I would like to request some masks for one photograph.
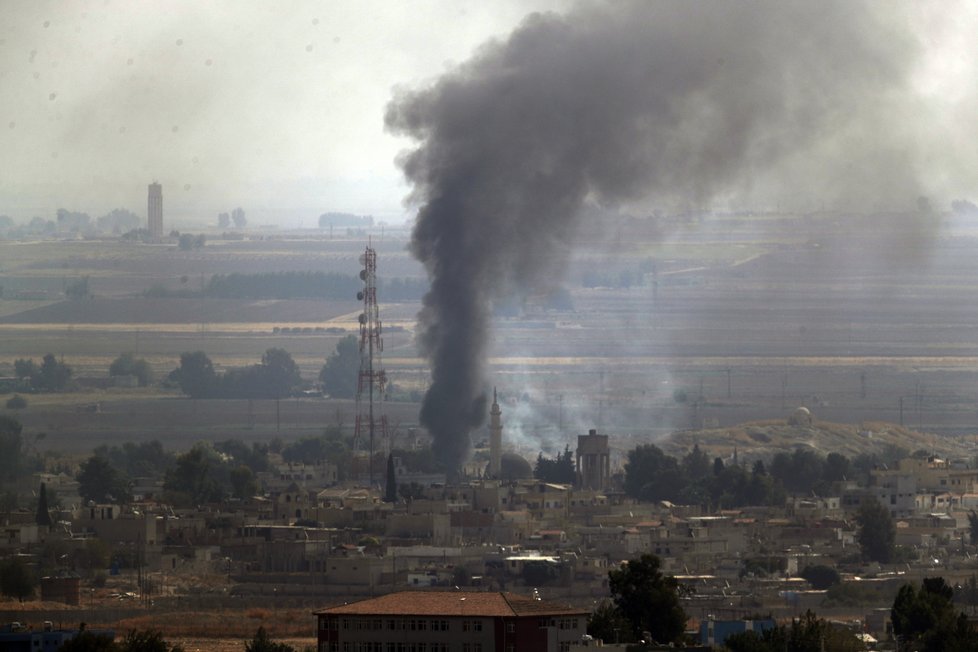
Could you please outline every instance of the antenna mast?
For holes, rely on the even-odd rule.
[[[369,451],[368,465],[370,486],[374,487],[374,464],[375,442],[377,438],[387,443],[387,418],[382,408],[387,379],[381,363],[381,353],[383,348],[382,329],[376,295],[376,251],[368,245],[359,259],[362,266],[360,277],[364,285],[362,290],[357,293],[357,299],[363,301],[363,312],[359,315],[360,335],[360,364],[356,397],[357,413],[355,428],[354,446],[357,451],[364,439],[368,439]]]

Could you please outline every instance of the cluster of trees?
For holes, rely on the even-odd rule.
[[[41,235],[51,235],[59,233],[72,233],[93,236],[102,233],[118,234],[137,228],[144,220],[127,209],[117,208],[94,220],[87,213],[60,208],[56,212],[55,219],[51,220],[36,216],[26,223],[17,224],[10,216],[0,215],[0,236],[12,238],[22,238]]]
[[[17,359],[14,363],[14,369],[16,377],[29,383],[33,389],[43,391],[59,391],[65,389],[69,382],[73,372],[71,368],[62,361],[57,360],[53,354],[49,353],[43,357],[41,365],[37,365],[33,359]]]
[[[600,604],[589,619],[587,630],[590,635],[608,642],[634,642],[679,643],[682,639],[687,618],[681,604],[681,597],[689,590],[679,584],[675,577],[664,575],[661,571],[661,560],[654,554],[644,554],[637,558],[624,563],[620,568],[609,571],[609,587],[611,601]],[[651,636],[652,641],[646,640],[646,633]]]
[[[165,472],[163,487],[166,499],[177,506],[188,506],[220,501],[230,497],[242,499],[254,496],[258,488],[252,468],[245,463],[239,463],[222,455],[218,449],[205,444],[197,444],[189,451],[177,457],[174,464]]]
[[[298,367],[288,352],[280,348],[270,348],[263,355],[259,364],[239,369],[232,369],[221,375],[217,374],[209,357],[202,351],[182,353],[179,367],[169,374],[169,380],[177,384],[184,393],[193,398],[258,398],[279,399],[289,396],[302,380]]]
[[[228,213],[224,212],[218,214],[218,226],[221,228],[228,228],[233,221],[235,228],[243,229],[247,225],[247,221],[244,210],[239,206]]]
[[[978,649],[978,632],[970,626],[968,617],[956,609],[953,602],[953,590],[942,577],[924,578],[921,585],[905,584],[898,592],[890,612],[895,634],[907,645],[906,649],[912,649],[924,652],[964,652]]]
[[[9,478],[16,478],[23,469],[24,464],[22,428],[22,424],[12,417],[0,414],[0,475]]]
[[[117,235],[140,227],[143,223],[143,219],[129,210],[118,208],[111,211],[107,214],[97,219],[97,225],[100,230],[110,232]]]
[[[335,212],[328,212],[319,216],[318,224],[320,228],[343,227],[372,227],[375,219],[371,216],[361,216],[349,213]]]
[[[336,463],[342,462],[352,449],[352,441],[343,435],[340,426],[328,426],[321,436],[302,437],[281,447],[281,454],[284,461],[290,463],[313,464],[326,460]]]
[[[924,578],[920,586],[910,583],[904,585],[899,589],[891,609],[891,620],[900,645],[899,649],[916,650],[923,652],[963,652],[978,649],[978,632],[969,626],[968,617],[956,608],[953,601],[954,591],[941,577]],[[780,652],[785,649],[799,652],[820,652],[827,650],[846,652],[864,650],[865,646],[851,631],[835,628],[809,610],[803,618],[760,632],[747,632],[727,637],[725,647],[731,652]]]
[[[864,559],[881,563],[889,563],[893,561],[897,549],[895,544],[896,536],[896,526],[888,508],[875,499],[869,499],[862,504],[857,514],[856,519],[860,527],[857,538]]]
[[[568,484],[573,484],[576,480],[576,465],[569,447],[565,447],[562,453],[558,453],[555,459],[545,458],[541,452],[538,456],[534,470],[534,477],[544,482]]]
[[[53,353],[47,353],[38,365],[33,358],[19,358],[14,361],[14,374],[20,382],[21,388],[26,391],[59,392],[68,388],[73,372],[71,367],[55,357]],[[131,353],[123,353],[109,365],[109,376],[135,376],[141,388],[153,382],[153,372],[148,362],[142,358],[137,358]]]
[[[338,341],[335,350],[327,359],[319,374],[318,379],[323,392],[333,398],[352,398],[356,396],[359,373],[360,359],[360,347],[358,338],[352,335],[348,335]],[[420,393],[415,390],[411,391],[402,390],[389,381],[386,386],[386,398],[390,400],[399,400],[420,401]]]
[[[18,508],[18,490],[24,477],[46,468],[36,445],[47,436],[42,432],[26,437],[23,433],[22,424],[16,418],[0,413],[0,512]]]
[[[256,443],[249,446],[239,440],[230,439],[214,443],[199,443],[179,456],[164,450],[161,443],[157,441],[124,444],[120,447],[99,446],[82,465],[78,475],[79,493],[84,499],[102,503],[125,503],[131,499],[133,478],[163,476],[164,499],[178,506],[189,506],[235,498],[249,498],[257,492],[256,473],[272,469],[268,457],[270,446]]]
[[[723,508],[750,505],[782,505],[788,494],[829,496],[837,483],[846,479],[868,482],[869,472],[879,460],[873,456],[862,455],[851,461],[843,455],[833,452],[824,457],[814,451],[798,449],[791,453],[778,452],[766,466],[762,461],[755,461],[750,470],[736,464],[727,464],[720,458],[712,459],[697,446],[681,459],[668,455],[654,445],[643,445],[629,452],[625,470],[625,492],[641,500],[669,500],[674,502]]]
[[[188,251],[203,248],[206,243],[206,238],[204,234],[200,234],[196,235],[188,233],[178,234],[178,248],[183,251]]]
[[[974,215],[978,214],[978,205],[971,201],[966,199],[962,199],[958,200],[952,200],[951,207],[953,213],[961,215]]]
[[[131,500],[133,477],[163,477],[164,500],[177,506],[190,506],[236,498],[245,499],[255,495],[258,489],[257,473],[273,470],[268,453],[279,453],[285,461],[292,463],[313,464],[327,460],[337,466],[340,481],[355,467],[352,438],[344,435],[341,426],[328,426],[320,436],[302,438],[287,444],[278,439],[266,444],[253,443],[249,445],[236,439],[213,442],[200,442],[187,451],[178,455],[165,450],[159,441],[128,443],[118,446],[98,446],[82,464],[76,478],[79,483],[79,494],[87,501],[120,504]],[[378,451],[374,459],[375,468],[379,471],[397,455],[409,467],[424,472],[438,472],[438,463],[431,451],[425,449],[413,451],[393,451],[390,457]],[[416,488],[394,486],[390,489],[405,497]],[[6,451],[0,446],[0,456]]]
[[[117,469],[104,457],[97,455],[93,455],[81,465],[80,472],[76,478],[79,483],[79,495],[87,501],[93,501],[97,503],[127,503],[131,498],[131,482],[127,475]]]
[[[21,602],[33,596],[37,583],[36,577],[25,561],[19,557],[13,556],[0,561],[0,591],[3,595],[17,599]]]
[[[760,633],[752,631],[731,635],[725,641],[725,648],[731,652],[781,652],[786,649],[795,652],[822,652],[829,649],[835,652],[860,652],[866,649],[865,645],[850,631],[833,627],[825,620],[817,617],[813,612],[808,611],[801,619],[793,619],[790,624],[777,626]]]
[[[709,456],[697,446],[680,460],[666,454],[655,445],[642,445],[630,451],[625,467],[625,493],[638,499],[650,501],[667,500],[678,503],[723,508],[751,505],[776,505],[785,503],[786,495],[782,485],[768,473],[763,462],[757,461],[750,472],[737,464],[727,465],[718,457],[711,462]]]
[[[139,386],[144,387],[150,384],[153,377],[152,370],[148,362],[142,358],[137,359],[132,352],[124,352],[112,362],[109,368],[109,373],[110,377],[132,376],[136,378]]]
[[[319,374],[319,381],[324,392],[334,398],[352,398],[356,396],[360,358],[360,353],[358,339],[351,334],[338,341],[335,351],[327,359]]]
[[[84,299],[92,296],[89,285],[89,276],[85,276],[71,282],[65,286],[65,296],[70,299]]]

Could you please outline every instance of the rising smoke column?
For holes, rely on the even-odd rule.
[[[886,111],[905,86],[917,46],[893,17],[881,12],[895,5],[848,2],[699,2],[646,0],[585,5],[566,15],[532,14],[505,40],[486,44],[469,60],[422,89],[398,93],[387,109],[387,128],[419,143],[400,160],[418,210],[411,251],[426,267],[432,284],[419,316],[420,346],[432,365],[432,383],[421,408],[421,420],[434,437],[436,453],[451,471],[458,469],[470,451],[469,432],[485,418],[485,358],[492,300],[518,289],[529,289],[559,261],[574,232],[575,220],[588,201],[613,206],[648,198],[701,205],[714,197],[766,185],[775,193],[794,191],[770,182],[799,183],[844,197],[873,195],[916,185],[909,144],[894,136],[899,115]]]

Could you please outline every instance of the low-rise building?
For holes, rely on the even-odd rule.
[[[383,650],[394,649],[404,652],[565,652],[586,633],[587,610],[510,593],[495,592],[431,591],[409,591],[395,593],[330,608],[315,613],[318,620],[318,649],[325,652],[340,652],[344,650]]]

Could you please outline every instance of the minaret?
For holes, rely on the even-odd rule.
[[[499,478],[501,471],[501,456],[502,434],[501,412],[497,398],[496,390],[494,387],[494,398],[490,412],[489,437],[490,456],[489,471],[489,476],[493,478]]]

